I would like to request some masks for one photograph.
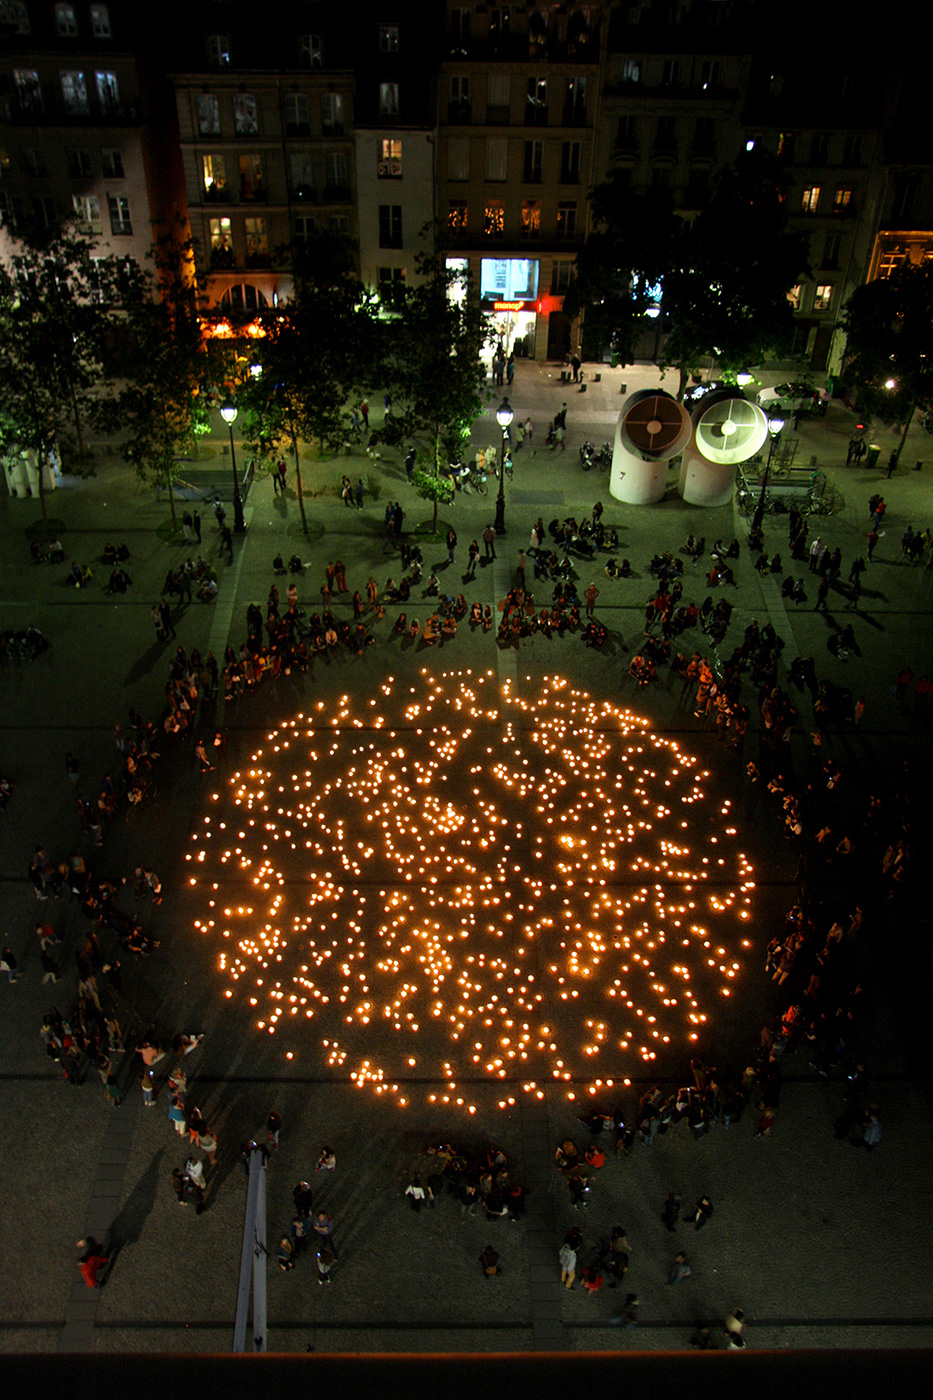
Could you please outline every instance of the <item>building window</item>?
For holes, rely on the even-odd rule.
[[[234,267],[231,220],[229,216],[218,218],[213,218],[209,221],[211,253],[211,267],[221,269]]]
[[[220,200],[226,202],[228,198],[226,176],[225,161],[222,155],[209,155],[201,156],[202,180],[205,198],[209,200]]]
[[[123,235],[131,235],[133,231],[128,197],[120,195],[108,195],[108,201],[111,229],[112,234],[116,236]]]
[[[526,141],[524,145],[524,183],[540,183],[543,177],[543,143],[539,141]]]
[[[211,95],[202,94],[198,96],[196,102],[198,130],[201,136],[220,135],[220,120],[218,99]]]
[[[468,51],[471,37],[471,23],[472,15],[470,10],[465,8],[456,8],[451,11],[450,18],[450,54],[455,55],[466,55]]]
[[[298,37],[299,57],[300,66],[313,69],[322,68],[322,42],[320,34],[301,34]]]
[[[230,34],[210,34],[207,38],[208,60],[210,65],[215,68],[225,68],[230,66],[232,61]]]
[[[309,103],[306,95],[294,93],[287,93],[285,99],[285,113],[286,135],[292,135],[305,136],[310,134]]]
[[[75,9],[73,5],[64,3],[55,4],[55,16],[57,32],[61,37],[75,37],[78,33],[78,28]]]
[[[466,237],[468,221],[468,209],[466,201],[450,201],[448,205],[448,232],[454,239]]]
[[[778,137],[776,155],[789,164],[795,163],[795,133],[787,132],[781,132]]]
[[[837,269],[839,265],[839,259],[841,244],[841,235],[837,233],[828,233],[825,238],[821,266],[825,269]]]
[[[827,164],[829,155],[829,133],[814,133],[811,138],[810,159],[812,164]]]
[[[803,191],[801,203],[801,212],[806,213],[815,214],[818,209],[820,190],[820,185],[806,186]]]
[[[58,216],[54,198],[50,196],[38,196],[32,198],[33,219],[36,224],[45,229],[50,230],[56,227],[58,223]]]
[[[856,166],[861,164],[861,148],[862,138],[860,134],[849,134],[845,135],[843,157],[843,165]]]
[[[379,233],[379,247],[384,248],[399,248],[403,247],[402,232],[402,206],[383,204],[378,207]]]
[[[268,237],[266,221],[264,218],[246,218],[245,223],[246,245],[246,258],[247,266],[267,266],[269,262]]]
[[[500,240],[504,238],[504,205],[499,201],[486,201],[484,216],[484,235],[487,239]]]
[[[794,311],[799,311],[801,303],[802,288],[800,284],[796,284],[787,291],[787,299]]]
[[[262,174],[261,157],[257,154],[239,155],[240,200],[245,202],[264,201],[265,197]]]
[[[671,116],[663,116],[658,118],[657,123],[655,145],[656,152],[671,155],[676,154],[676,119]]]
[[[813,311],[825,311],[829,310],[831,304],[833,292],[833,288],[832,284],[819,284],[816,288],[813,304]]]
[[[6,7],[9,12],[9,22],[13,33],[24,36],[29,35],[31,30],[27,5],[21,0],[14,0]]]
[[[553,264],[550,292],[554,295],[564,295],[569,289],[572,279],[574,264],[569,260],[556,260]]]
[[[520,237],[524,240],[537,240],[540,236],[540,203],[536,200],[522,200],[521,215]]]
[[[397,53],[399,49],[399,27],[395,25],[379,25],[379,50],[384,53]]]
[[[638,85],[641,81],[641,59],[637,58],[625,58],[622,63],[620,79],[623,84]]]
[[[234,312],[243,312],[251,313],[268,308],[268,301],[264,294],[251,283],[236,283],[226,289],[220,299],[219,305]]]
[[[95,75],[96,90],[101,111],[106,114],[112,114],[117,112],[119,108],[119,94],[117,78],[115,73],[98,71]]]
[[[44,177],[48,176],[48,168],[44,151],[31,147],[23,147],[20,151],[20,165],[23,173],[32,176]]]
[[[694,151],[712,156],[715,149],[715,120],[711,118],[698,118],[695,123],[694,138]]]
[[[293,222],[294,234],[296,238],[305,239],[311,236],[315,230],[315,220],[313,216],[302,214],[294,215]]]
[[[565,96],[564,113],[564,125],[579,126],[586,124],[586,77],[568,78]]]
[[[510,120],[510,93],[511,83],[508,75],[498,74],[491,74],[488,79],[487,122],[494,124],[507,124]]]
[[[117,148],[102,148],[100,153],[102,173],[105,177],[116,178],[124,178],[124,167],[122,150]]]
[[[679,85],[681,74],[681,65],[679,59],[664,59],[662,65],[662,86],[670,87]]]
[[[398,138],[385,138],[377,143],[377,179],[400,179],[402,175],[402,141]]]
[[[571,183],[579,183],[580,175],[580,162],[581,146],[579,142],[563,142],[562,147],[560,182],[564,184]]]
[[[399,112],[399,84],[394,82],[380,82],[379,87],[379,112],[381,116],[397,116]]]
[[[576,234],[577,202],[559,202],[557,213],[557,237],[562,240],[572,240]]]
[[[404,283],[406,275],[405,268],[380,266],[378,269],[378,280],[380,284]]]
[[[70,70],[60,72],[60,79],[63,102],[67,113],[71,115],[87,115],[89,110],[86,84],[83,72]]]
[[[314,189],[313,162],[310,152],[289,152],[289,177],[291,194],[294,199],[303,200],[314,199]]]
[[[887,249],[882,254],[879,261],[878,278],[889,277],[896,269],[908,261],[908,254],[906,248],[902,246],[896,246]]]
[[[78,148],[65,148],[66,162],[69,177],[75,179],[83,179],[91,177],[93,172],[91,155],[89,151]]]
[[[342,152],[328,152],[325,156],[325,198],[341,200],[349,197],[349,186],[347,156]]]
[[[689,174],[686,196],[686,204],[689,209],[700,209],[706,204],[709,193],[709,172],[705,170],[692,170]]]
[[[73,207],[84,231],[91,234],[98,235],[102,234],[102,221],[99,197],[92,195],[77,195],[73,196]]]
[[[448,179],[452,181],[465,181],[469,179],[469,141],[464,139],[451,139],[448,145]]]
[[[235,94],[234,99],[234,126],[236,135],[257,135],[259,130],[258,121],[258,108],[255,96],[251,94]]]
[[[835,215],[852,213],[853,189],[850,187],[837,187],[834,192],[833,204],[832,208]]]
[[[470,123],[471,118],[470,81],[468,76],[453,76],[451,80],[448,119],[449,123],[462,124]]]
[[[503,139],[489,139],[486,143],[486,180],[492,182],[504,182],[507,178],[507,168],[508,142]]]
[[[714,90],[720,87],[722,79],[722,65],[719,59],[703,60],[701,64],[700,81],[701,89],[705,91]]]
[[[0,226],[8,228],[15,232],[22,225],[23,217],[22,200],[11,195],[7,191],[0,190]]]
[[[329,216],[328,226],[330,233],[340,236],[349,236],[350,230],[350,225],[349,216],[344,214]]]
[[[14,70],[14,80],[20,112],[37,114],[43,112],[43,100],[42,91],[37,71],[32,70]]]
[[[111,38],[111,29],[108,5],[100,4],[91,4],[90,9],[90,15],[93,35],[97,38]]]
[[[546,125],[548,118],[547,93],[547,81],[542,78],[531,77],[527,79],[525,121],[525,125]]]
[[[505,6],[491,7],[489,23],[489,38],[497,52],[501,46],[507,43],[511,35],[511,7]]]
[[[637,150],[638,142],[636,118],[630,115],[618,117],[615,144],[617,149],[631,152]]]
[[[344,135],[344,104],[342,95],[335,93],[325,93],[322,97],[322,124],[325,134],[332,136]]]

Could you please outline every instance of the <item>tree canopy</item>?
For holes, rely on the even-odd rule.
[[[681,395],[688,371],[710,356],[725,369],[740,370],[789,345],[794,319],[788,294],[806,271],[806,246],[802,236],[788,231],[779,166],[770,156],[750,151],[720,175],[707,207],[692,219],[682,216],[662,196],[633,194],[618,171],[592,193],[596,226],[578,255],[575,279],[564,305],[570,314],[585,312],[587,334],[616,347],[623,362],[630,362],[645,327],[646,312],[657,305],[667,334],[658,363],[679,369]]]
[[[844,379],[856,390],[860,411],[877,416],[883,421],[903,423],[902,445],[915,407],[933,404],[933,264],[904,264],[889,275],[857,288],[847,303],[843,318],[847,339],[843,368]]]

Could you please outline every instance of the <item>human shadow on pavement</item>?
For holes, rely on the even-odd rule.
[[[124,1247],[135,1243],[140,1239],[145,1222],[152,1212],[166,1148],[161,1147],[142,1175],[111,1226],[107,1251],[109,1262],[107,1277],[111,1274]]]
[[[155,640],[150,646],[134,663],[124,678],[124,686],[128,687],[135,684],[144,677],[150,674],[162,656],[165,643]]]

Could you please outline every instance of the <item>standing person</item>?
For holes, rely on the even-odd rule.
[[[272,1110],[268,1116],[267,1121],[267,1139],[271,1150],[279,1148],[282,1119],[276,1110]]]
[[[313,1204],[313,1193],[310,1184],[303,1180],[298,1182],[293,1190],[293,1200],[297,1215],[308,1220]]]
[[[524,592],[526,589],[526,556],[524,550],[520,549],[518,554],[517,567],[517,573],[519,585]]]
[[[86,1285],[90,1289],[103,1287],[103,1280],[99,1278],[100,1271],[109,1263],[109,1259],[102,1247],[92,1235],[78,1241],[77,1246],[82,1252],[79,1258],[79,1269]]]
[[[873,527],[867,534],[868,547],[867,552],[868,563],[872,561],[874,551],[878,542],[879,536],[876,530]]]
[[[475,578],[476,569],[479,556],[479,545],[476,539],[472,539],[468,551],[468,565],[466,573],[466,577],[470,579]]]
[[[673,1232],[677,1225],[683,1198],[679,1193],[670,1192],[665,1201],[661,1219],[669,1232]]]
[[[317,1270],[317,1280],[319,1285],[329,1284],[332,1280],[332,1272],[336,1261],[336,1257],[332,1248],[322,1247],[317,1250],[316,1258]]]
[[[365,488],[363,479],[359,478],[355,488],[354,495],[357,509],[362,511],[363,507]]]
[[[704,1195],[698,1199],[694,1212],[691,1216],[685,1217],[685,1223],[695,1223],[695,1230],[701,1230],[715,1210],[709,1197]]]
[[[416,463],[416,450],[414,446],[411,446],[406,455],[404,461],[405,468],[408,481],[411,482],[413,478],[413,474]]]
[[[559,1260],[561,1268],[561,1284],[568,1290],[573,1290],[576,1269],[577,1255],[576,1250],[566,1240],[562,1245],[559,1252]]]
[[[313,1216],[312,1228],[319,1241],[319,1248],[325,1246],[333,1252],[336,1258],[336,1253],[333,1242],[333,1217],[321,1209]]]
[[[176,638],[177,634],[172,621],[171,612],[170,608],[165,599],[160,599],[159,606],[163,631],[165,635],[172,639]]]
[[[529,415],[524,421],[523,425],[525,438],[529,441],[529,445],[532,441],[533,435],[533,427],[531,419]]]
[[[182,519],[183,535],[185,543],[191,543],[193,539],[193,532],[192,528],[193,524],[192,517],[187,508],[183,513]]]
[[[595,603],[596,599],[599,595],[599,590],[592,581],[586,590],[584,595],[586,606],[585,612],[588,618],[592,618],[594,614]]]
[[[140,1077],[140,1084],[142,1092],[144,1105],[147,1108],[155,1106],[155,1085],[152,1070],[145,1066]]]
[[[349,591],[346,579],[346,566],[340,559],[334,562],[334,576],[337,592],[343,594]]]
[[[287,480],[286,465],[283,457],[279,462],[277,468],[277,474],[280,492],[283,496],[286,494]]]
[[[365,398],[361,400],[359,408],[360,413],[363,423],[364,429],[368,432],[369,425],[368,421],[369,413],[369,407],[368,402]]]
[[[425,1198],[425,1192],[421,1183],[420,1174],[415,1173],[412,1178],[404,1193],[408,1200],[410,1207],[415,1213],[419,1213]]]
[[[564,401],[557,415],[555,415],[554,422],[555,429],[566,430],[567,405]]]
[[[201,524],[201,519],[199,511],[195,509],[192,519],[196,542],[200,545],[202,541]]]
[[[745,1349],[746,1345],[744,1338],[745,1324],[745,1317],[743,1309],[735,1308],[724,1320],[724,1328],[726,1333],[728,1349]]]
[[[484,1276],[488,1278],[501,1275],[502,1271],[498,1263],[499,1255],[491,1245],[486,1245],[480,1255],[479,1260]]]
[[[455,531],[452,526],[448,530],[446,540],[446,544],[448,555],[448,560],[449,564],[455,563],[455,553],[457,542],[457,536]]]
[[[200,763],[200,772],[214,771],[214,766],[210,761],[206,752],[204,739],[202,737],[198,739],[196,746],[196,755]]]
[[[487,524],[482,535],[486,559],[495,559],[496,557],[494,545],[496,537],[495,529],[492,524]]]
[[[67,752],[65,756],[65,767],[69,782],[72,788],[76,788],[80,770],[80,765],[79,761],[71,752]]]
[[[814,609],[815,610],[825,606],[830,586],[830,582],[828,576],[824,575],[821,579],[819,584],[817,597]]]
[[[172,1094],[168,1111],[168,1119],[173,1125],[177,1134],[181,1137],[187,1136],[187,1126],[185,1108],[183,1098],[178,1094]]]

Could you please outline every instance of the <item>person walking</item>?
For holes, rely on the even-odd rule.
[[[708,1196],[703,1195],[698,1200],[692,1216],[685,1217],[685,1223],[694,1223],[696,1231],[702,1229],[714,1212],[713,1204]]]
[[[360,413],[363,423],[364,429],[368,432],[369,426],[369,408],[368,401],[364,398],[361,402],[359,408]]]
[[[100,1271],[108,1265],[109,1259],[103,1248],[92,1235],[77,1241],[77,1246],[82,1252],[79,1258],[79,1269],[86,1285],[89,1289],[102,1288],[104,1280],[100,1279]]]
[[[675,1256],[666,1281],[668,1285],[675,1285],[686,1281],[692,1274],[692,1270],[683,1251],[679,1251]]]
[[[177,634],[172,621],[170,607],[163,597],[158,604],[161,620],[163,636],[173,639],[176,638]]]
[[[319,1210],[312,1219],[312,1230],[318,1238],[320,1248],[325,1246],[333,1252],[336,1258],[336,1252],[333,1242],[333,1217],[323,1210]]]
[[[193,522],[190,512],[186,509],[183,513],[182,520],[183,536],[185,543],[191,543],[193,540]]]
[[[363,507],[365,488],[363,479],[359,478],[355,488],[354,494],[356,506],[358,510],[362,511]]]
[[[405,457],[404,462],[407,478],[410,483],[413,479],[413,475],[416,463],[416,450],[414,446],[411,446]]]
[[[474,580],[479,556],[479,545],[476,539],[472,539],[468,551],[468,565],[466,573],[466,578]]]
[[[416,1213],[420,1212],[422,1206],[425,1200],[425,1191],[421,1183],[420,1174],[415,1173],[412,1178],[404,1193],[408,1200],[411,1209]]]
[[[455,531],[452,526],[448,530],[446,540],[446,544],[448,555],[448,563],[452,565],[455,561],[455,553],[457,542],[457,536]]]
[[[568,1290],[573,1290],[577,1260],[577,1252],[566,1240],[562,1245],[559,1252],[559,1260],[561,1268],[561,1284]]]
[[[496,535],[495,530],[492,524],[487,524],[482,535],[486,559],[496,559],[495,547],[494,549]]]
[[[683,1199],[679,1193],[670,1192],[666,1198],[662,1212],[661,1219],[669,1232],[673,1232],[677,1226]]]
[[[485,1277],[493,1277],[501,1275],[502,1270],[498,1263],[499,1255],[491,1245],[486,1245],[479,1255],[479,1260],[483,1273]]]
[[[585,606],[585,616],[589,618],[594,618],[595,601],[599,594],[599,589],[592,581],[586,590],[584,595],[586,607]]]
[[[193,513],[192,521],[196,542],[200,545],[202,541],[201,524],[201,519],[199,511],[195,510]]]

